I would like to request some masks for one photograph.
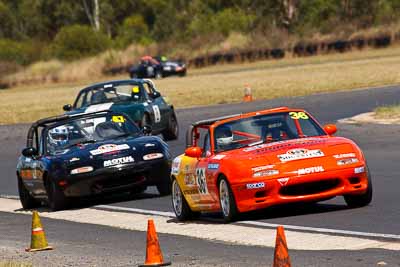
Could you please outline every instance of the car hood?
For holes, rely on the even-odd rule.
[[[302,170],[311,168],[311,172],[334,170],[340,168],[337,163],[340,158],[358,158],[360,162],[364,160],[360,150],[353,141],[340,137],[314,137],[312,138],[306,138],[263,144],[229,151],[221,153],[214,157],[223,161],[225,166],[230,166],[234,171],[242,176],[247,177],[255,172],[264,171],[275,170],[279,172],[279,176],[285,175],[290,176],[302,174]],[[274,174],[269,177],[274,178]]]
[[[143,156],[152,153],[161,153],[165,155],[162,157],[170,157],[164,153],[166,144],[162,140],[157,137],[151,136],[140,136],[136,137],[120,138],[98,142],[94,144],[84,144],[75,146],[65,150],[61,151],[55,155],[49,157],[49,159],[55,158],[59,161],[61,161],[70,169],[85,166],[91,166],[96,169],[106,167],[105,161],[122,158],[126,158],[129,163],[136,162],[143,162]]]

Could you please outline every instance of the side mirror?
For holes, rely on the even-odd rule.
[[[155,90],[152,94],[152,98],[157,98],[161,96],[160,92],[156,91]]]
[[[71,104],[67,104],[63,106],[63,110],[66,111],[71,111],[72,109],[72,105]]]
[[[152,131],[152,127],[149,125],[144,125],[142,130],[145,135],[151,135]]]
[[[201,157],[202,153],[202,149],[199,147],[190,147],[185,150],[185,155],[189,157],[196,158],[197,158]]]
[[[22,151],[22,155],[26,157],[31,157],[37,155],[38,153],[36,149],[37,148],[31,147],[26,147],[28,148],[24,148]]]
[[[324,128],[325,132],[329,135],[332,135],[337,132],[337,128],[336,125],[332,124],[328,124],[324,126]]]

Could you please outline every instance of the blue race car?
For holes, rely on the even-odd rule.
[[[150,125],[153,130],[153,134],[161,134],[166,141],[177,139],[179,134],[179,128],[175,111],[173,105],[167,103],[158,91],[152,81],[147,79],[134,79],[130,80],[125,80],[111,81],[95,84],[81,90],[76,99],[73,105],[64,105],[63,109],[68,113],[65,114],[72,114],[105,110],[110,110],[124,113],[128,116],[141,127],[145,125]]]
[[[32,124],[28,132],[27,146],[18,160],[17,169],[18,188],[21,202],[24,209],[29,209],[40,205],[42,201],[47,202],[52,210],[58,210],[66,208],[70,198],[94,195],[111,192],[126,191],[134,193],[143,192],[147,186],[155,185],[162,196],[170,193],[170,182],[171,156],[166,143],[158,137],[145,135],[151,133],[151,129],[147,126],[142,130],[123,113],[104,111],[103,112],[85,113],[73,115],[63,115],[40,120]]]

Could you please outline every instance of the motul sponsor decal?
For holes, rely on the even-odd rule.
[[[320,150],[297,149],[296,149],[293,149],[288,151],[284,154],[278,155],[278,157],[282,162],[286,162],[295,160],[306,159],[310,158],[323,157],[324,155],[324,153]]]
[[[96,150],[92,150],[89,152],[93,155],[96,155],[108,153],[118,151],[125,150],[130,148],[128,144],[122,144],[118,145],[112,144],[107,144],[105,145],[99,146]]]
[[[321,166],[315,166],[313,167],[305,168],[301,169],[300,168],[297,172],[298,175],[310,174],[323,172],[325,171],[323,167]]]
[[[108,160],[104,161],[104,167],[114,166],[117,165],[121,164],[134,162],[134,158],[131,156],[126,156],[128,157],[124,157]]]

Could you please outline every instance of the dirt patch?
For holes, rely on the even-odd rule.
[[[368,123],[379,124],[383,124],[387,125],[394,124],[400,124],[400,119],[398,118],[391,119],[387,118],[377,118],[375,112],[366,112],[368,113],[363,113],[352,117],[339,120],[340,123],[357,124],[364,124]]]

